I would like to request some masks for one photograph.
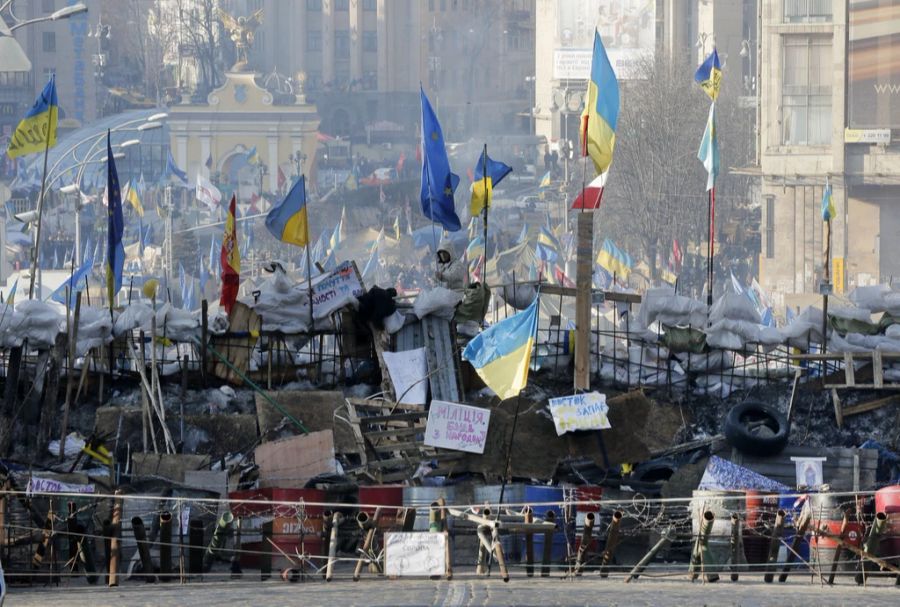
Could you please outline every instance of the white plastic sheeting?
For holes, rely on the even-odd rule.
[[[283,272],[276,271],[271,278],[263,284],[256,302],[247,302],[261,318],[261,331],[279,331],[285,333],[303,333],[308,331],[310,318],[310,298],[308,288],[301,289],[291,283]]]
[[[437,287],[430,290],[420,292],[416,298],[413,305],[413,310],[417,317],[421,319],[428,315],[432,315],[449,320],[453,318],[454,312],[456,307],[462,300],[462,294],[442,287]]]
[[[783,341],[788,345],[805,351],[808,347],[810,343],[822,343],[823,339],[822,333],[823,321],[823,313],[821,309],[809,306],[802,311],[789,325],[778,329]],[[833,333],[829,329],[829,334]]]
[[[91,349],[110,343],[113,338],[113,322],[108,308],[82,307],[79,312],[79,317],[76,347],[76,357],[82,357]]]
[[[29,346],[36,348],[49,348],[55,343],[56,337],[59,333],[65,331],[65,318],[60,312],[59,304],[45,302],[37,300],[25,300],[15,305],[15,313],[9,329],[10,338],[9,345],[16,346],[21,345],[24,340],[28,341]]]
[[[199,318],[192,312],[176,308],[167,302],[156,311],[156,334],[177,342],[191,342],[195,338],[199,338],[201,330]]]

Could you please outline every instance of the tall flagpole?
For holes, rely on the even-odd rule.
[[[714,196],[715,185],[708,190],[708,226],[709,232],[708,239],[707,262],[707,281],[708,285],[707,294],[707,303],[711,308],[713,301],[713,278],[714,274],[713,265],[714,239],[715,207],[715,194]]]
[[[308,290],[310,310],[309,325],[309,334],[312,335],[314,328],[313,301],[313,288],[311,280],[311,264],[310,241],[309,218],[309,213],[308,202],[306,197],[305,182],[305,175],[300,177],[303,179],[303,196],[306,207],[307,218],[306,223],[306,258],[307,272]],[[310,343],[312,344],[312,339]]]
[[[41,186],[37,211],[37,223],[34,248],[32,252],[31,267],[29,287],[29,299],[33,298],[36,274],[38,273],[39,253],[41,241],[41,235],[42,215],[46,186],[48,158],[50,143],[50,132],[54,107],[51,103],[48,107],[47,122],[47,129],[45,135],[45,145],[43,161],[43,168]]]
[[[482,257],[482,274],[481,278],[483,283],[487,284],[486,266],[488,247],[488,211],[490,198],[488,194],[487,179],[487,146],[485,142],[483,149],[482,167],[483,175],[483,193],[484,197],[483,220],[483,231],[484,251]]]

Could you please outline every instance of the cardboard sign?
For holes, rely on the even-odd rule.
[[[606,395],[595,392],[549,399],[549,406],[558,437],[567,432],[585,430],[595,430],[612,428],[607,416],[608,408],[606,401]]]
[[[425,347],[412,350],[397,352],[383,351],[383,357],[389,373],[399,403],[404,404],[424,405],[426,403],[427,391],[429,383]]]
[[[483,454],[487,435],[490,416],[490,410],[446,401],[432,400],[427,421],[424,443],[429,446],[469,452]]]
[[[389,577],[425,577],[442,576],[446,571],[446,555],[447,533],[415,532],[387,532],[385,536],[385,575]]]
[[[313,303],[314,317],[318,319],[325,318],[337,310],[349,304],[353,298],[357,298],[363,294],[364,290],[361,284],[355,267],[351,261],[344,261],[336,269],[326,275],[313,279]]]

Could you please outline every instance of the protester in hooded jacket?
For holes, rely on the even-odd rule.
[[[453,242],[448,239],[443,239],[437,251],[437,263],[436,278],[440,286],[453,290],[461,290],[466,288],[467,284],[467,276],[465,264],[456,252]]]

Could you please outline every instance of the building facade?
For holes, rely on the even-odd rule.
[[[895,0],[872,2],[837,0],[766,0],[762,2],[760,119],[762,220],[761,283],[777,295],[816,293],[825,274],[826,232],[821,210],[823,191],[830,184],[837,214],[832,222],[831,279],[835,293],[844,293],[855,287],[883,283],[900,274],[900,205],[900,147],[894,144],[892,135],[900,126],[900,104],[893,98],[900,87],[900,71],[896,67],[900,52],[898,43],[900,3]]]
[[[95,22],[99,13],[100,0],[82,0],[89,10],[57,21],[40,22],[14,30],[14,35],[32,64],[30,83],[32,89],[24,102],[26,110],[46,84],[50,74],[55,73],[60,107],[61,127],[77,127],[97,118],[97,76],[94,62],[95,56],[99,54],[103,38],[94,36]],[[36,0],[28,2],[19,0],[9,5],[17,20],[23,21],[47,16],[60,9],[75,2],[68,0]]]

